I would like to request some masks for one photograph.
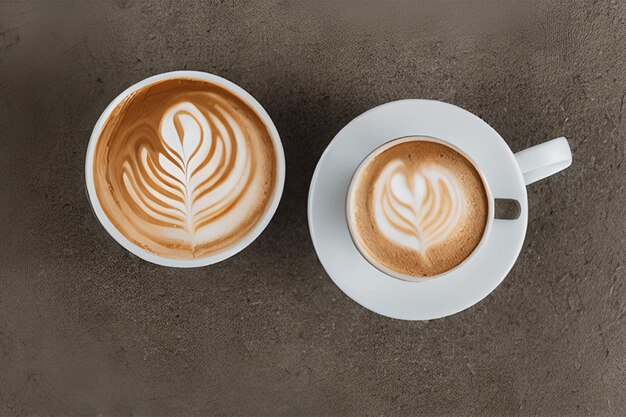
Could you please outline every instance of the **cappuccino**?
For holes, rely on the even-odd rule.
[[[109,115],[98,138],[93,158],[94,188],[103,211],[119,232],[136,245],[156,255],[172,259],[198,259],[218,253],[239,241],[258,223],[270,205],[277,184],[277,164],[276,153],[269,130],[259,115],[242,99],[225,88],[207,81],[189,78],[172,78],[155,82],[135,91],[123,100]]]
[[[436,276],[452,269],[469,257],[481,240],[487,224],[489,209],[489,196],[480,174],[471,161],[453,148],[433,139],[421,137],[412,137],[400,139],[382,147],[369,156],[356,172],[348,195],[347,212],[349,228],[355,244],[368,261],[380,269],[393,275],[423,278]]]

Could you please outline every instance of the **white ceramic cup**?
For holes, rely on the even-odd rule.
[[[92,132],[87,150],[85,166],[85,177],[88,196],[93,209],[98,219],[108,233],[122,246],[130,252],[147,261],[164,266],[184,268],[207,266],[224,260],[236,254],[248,246],[259,236],[269,223],[277,208],[283,191],[285,178],[285,159],[282,144],[277,130],[269,115],[257,100],[239,86],[219,76],[203,72],[193,71],[174,71],[153,76],[143,80],[129,87],[116,97],[106,108],[98,120]],[[152,83],[173,78],[188,78],[206,81],[219,86],[228,90],[246,102],[257,114],[262,120],[269,132],[274,146],[276,161],[276,186],[266,211],[253,228],[244,236],[235,243],[217,253],[199,259],[176,259],[159,256],[140,247],[125,237],[113,224],[103,210],[96,193],[93,174],[94,162],[94,153],[103,128],[112,111],[127,97],[134,92]]]
[[[462,267],[464,263],[469,261],[474,253],[480,248],[489,232],[494,219],[495,209],[495,201],[485,177],[480,169],[472,158],[460,149],[447,141],[437,138],[421,136],[410,136],[410,137],[394,139],[380,146],[370,153],[361,163],[353,175],[347,195],[346,208],[346,216],[349,232],[356,247],[364,258],[375,267],[386,274],[399,279],[412,282],[420,282],[426,279],[430,279],[439,277],[456,269]],[[441,274],[427,277],[415,277],[397,272],[385,266],[372,257],[363,246],[358,234],[353,213],[351,213],[352,201],[355,195],[356,184],[362,172],[369,164],[372,160],[386,150],[402,143],[412,141],[421,141],[438,143],[447,146],[459,153],[473,165],[479,174],[487,197],[487,222],[485,226],[481,240],[471,254],[455,267]],[[519,203],[515,200],[508,200],[515,203],[519,209]]]
[[[501,283],[513,266],[521,251],[526,232],[528,217],[527,185],[567,168],[572,162],[571,150],[565,137],[554,139],[514,154],[505,141],[492,127],[472,113],[451,104],[430,100],[408,99],[383,104],[359,115],[338,132],[321,156],[311,181],[308,203],[309,227],[313,244],[319,259],[331,279],[349,297],[367,309],[386,316],[406,320],[429,320],[457,313],[481,301]],[[354,242],[346,216],[349,189],[355,174],[372,153],[394,140],[409,137],[425,137],[436,138],[461,152],[479,171],[490,194],[491,217],[479,245],[459,266],[439,275],[434,279],[419,279],[395,276],[371,263]],[[519,204],[516,217],[500,217],[499,199],[513,200]]]
[[[466,263],[470,261],[484,243],[490,232],[494,219],[509,220],[516,220],[519,216],[520,204],[517,200],[507,199],[501,199],[493,196],[488,183],[479,165],[467,154],[459,148],[443,139],[424,136],[411,136],[392,140],[380,146],[371,152],[359,165],[353,176],[348,190],[346,204],[346,219],[349,231],[355,246],[361,254],[370,264],[389,276],[411,282],[422,282],[426,279],[438,278],[460,268]],[[427,277],[416,277],[400,273],[385,266],[379,262],[367,252],[357,234],[354,217],[351,211],[352,201],[358,180],[362,172],[374,158],[386,150],[401,143],[415,140],[439,143],[449,147],[462,155],[475,167],[481,178],[487,196],[488,208],[487,220],[481,240],[471,254],[455,267],[443,273]],[[571,164],[572,156],[566,137],[561,137],[517,153],[516,158],[526,184],[527,185],[567,168]],[[496,215],[496,202],[513,205],[515,214],[511,216]]]

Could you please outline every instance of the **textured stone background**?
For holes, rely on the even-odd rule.
[[[1,3],[0,14],[0,415],[203,415],[207,414],[494,415],[626,415],[626,2],[574,2],[354,3],[322,2],[194,3],[117,1],[109,3]],[[335,133],[355,116],[376,105],[400,98],[436,98],[467,108],[495,126],[515,151],[563,134],[570,138],[575,160],[571,169],[529,188],[530,214],[527,238],[519,260],[504,283],[483,302],[457,316],[430,322],[401,322],[377,316],[351,301],[332,283],[316,259],[307,230],[306,201],[309,182],[317,160]],[[186,271],[154,266],[132,256],[107,237],[90,210],[83,184],[84,156],[90,132],[101,111],[124,87],[155,73],[184,68],[213,72],[241,84],[265,106],[282,134],[288,163],[288,178],[281,206],[267,231],[243,253],[216,266]]]

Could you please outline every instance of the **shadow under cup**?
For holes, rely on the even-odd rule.
[[[422,135],[415,135],[394,139],[380,146],[370,153],[359,165],[352,177],[348,191],[346,205],[346,217],[351,238],[355,246],[364,258],[374,267],[389,276],[409,282],[419,282],[429,279],[443,277],[453,271],[463,267],[477,253],[489,234],[494,219],[505,220],[514,220],[519,218],[521,214],[521,206],[518,200],[493,198],[489,185],[484,175],[474,160],[463,151],[446,141],[441,139]],[[358,208],[357,199],[357,194],[363,193],[359,184],[366,171],[374,160],[390,149],[408,142],[429,142],[443,146],[469,164],[478,175],[486,198],[486,218],[480,239],[469,253],[449,268],[443,271],[432,274],[413,275],[393,269],[371,253],[362,236],[361,229],[357,226],[358,218],[369,217],[372,223],[379,222],[378,217],[371,213],[375,209],[369,208],[367,214]],[[381,185],[371,184],[368,188],[367,199],[383,196],[380,207],[389,208],[394,201],[399,202],[401,211],[409,209],[406,198],[398,200],[395,196],[389,196],[388,189],[381,190]],[[425,246],[419,250],[415,249],[413,254],[410,250],[398,251],[406,256],[416,256],[420,259],[427,259],[426,254],[429,247]],[[385,235],[377,225],[367,229],[376,232],[376,239],[383,239],[390,246],[398,244],[391,241],[389,234]],[[430,203],[426,202],[422,205],[415,204],[412,209],[416,219],[420,216],[419,209]],[[400,226],[407,225],[403,222]]]

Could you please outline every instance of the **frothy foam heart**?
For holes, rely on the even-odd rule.
[[[357,247],[367,260],[390,275],[397,274],[410,277],[432,277],[453,269],[467,258],[479,244],[486,226],[489,208],[488,193],[480,174],[470,160],[451,147],[429,138],[409,137],[397,140],[386,146],[360,167],[353,182],[348,200],[350,231]]]
[[[383,235],[395,244],[421,252],[425,251],[428,247],[443,241],[450,236],[459,222],[463,208],[463,191],[453,176],[445,168],[433,165],[411,170],[401,160],[394,160],[387,164],[375,181],[373,204],[376,226]]]

